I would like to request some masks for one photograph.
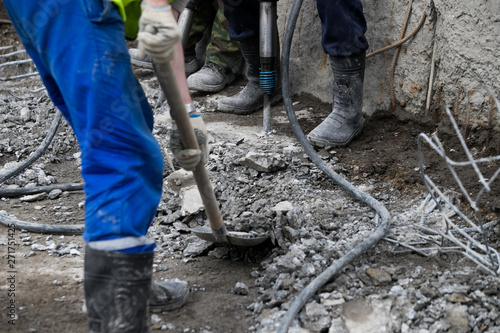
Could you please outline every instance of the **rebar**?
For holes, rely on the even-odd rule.
[[[500,276],[500,253],[489,244],[488,230],[497,225],[500,221],[492,221],[488,223],[483,223],[483,218],[479,208],[483,195],[492,190],[492,183],[500,176],[500,167],[487,177],[481,172],[479,165],[487,162],[491,166],[495,162],[500,160],[500,155],[491,157],[475,158],[469,149],[449,108],[445,107],[446,112],[466,157],[466,161],[455,161],[447,156],[445,148],[435,132],[431,137],[421,133],[418,137],[419,168],[424,185],[429,193],[417,210],[421,216],[416,227],[418,231],[428,236],[418,234],[420,241],[407,242],[393,239],[386,236],[385,240],[396,245],[394,252],[405,252],[412,251],[421,255],[428,256],[429,252],[452,252],[461,254],[493,275]],[[426,172],[423,155],[423,143],[427,144],[431,149],[441,157],[460,190],[459,192],[445,191],[438,187]],[[480,188],[475,198],[467,189],[468,184],[464,183],[455,169],[459,167],[468,168],[476,174]],[[430,215],[437,207],[439,211],[440,222],[432,227],[428,225]],[[495,102],[498,110],[499,102],[493,95],[491,99]],[[492,113],[493,107],[490,107],[490,119],[493,119]],[[472,213],[470,218],[466,212],[470,209]],[[396,251],[398,246],[407,249]],[[466,199],[462,202],[459,198]]]

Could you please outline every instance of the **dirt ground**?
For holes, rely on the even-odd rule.
[[[2,332],[87,332],[83,298],[83,263],[84,243],[80,236],[67,236],[39,234],[16,230],[10,238],[8,228],[1,226],[0,231],[0,246],[2,261],[0,293]],[[260,289],[254,285],[255,277],[251,274],[258,269],[261,261],[274,255],[273,245],[267,243],[256,249],[235,251],[232,255],[217,258],[217,248],[211,246],[203,255],[188,258],[163,249],[162,229],[169,227],[159,223],[158,216],[152,228],[160,249],[154,272],[155,280],[179,278],[189,281],[190,295],[186,305],[178,310],[154,314],[152,327],[154,331],[234,333],[251,331],[256,319],[248,307],[260,296]],[[319,154],[357,187],[371,184],[371,193],[377,193],[380,198],[393,192],[398,194],[398,202],[388,205],[389,210],[401,211],[425,191],[419,169],[417,138],[420,133],[430,135],[437,130],[447,151],[453,151],[457,158],[462,157],[463,151],[445,118],[438,123],[430,116],[414,120],[387,112],[380,112],[367,118],[363,131],[348,147],[320,150]],[[22,202],[18,197],[0,200],[0,208],[20,220],[40,223],[83,224],[83,192],[72,192],[55,200],[45,199],[34,202]],[[194,93],[194,100],[205,108],[203,115],[208,129],[216,135],[225,135],[229,140],[238,140],[242,135],[258,141],[262,123],[262,110],[246,117],[214,112],[210,107],[214,97]],[[74,139],[64,147],[51,147],[50,154],[58,159],[45,158],[45,174],[55,176],[58,184],[82,182],[75,157],[79,150]],[[450,255],[448,261],[435,258],[428,260],[413,253],[399,254],[373,250],[365,256],[372,262],[391,266],[424,267],[428,269],[438,266],[440,270],[446,270],[459,260]],[[331,111],[331,105],[321,102],[309,95],[293,96],[302,130],[307,133],[319,123]],[[459,190],[442,161],[431,149],[425,148],[424,157],[427,172],[444,188]],[[297,144],[286,117],[285,106],[281,103],[273,107],[272,135],[286,143]],[[497,220],[500,212],[499,187],[494,185],[492,192],[484,196],[481,208],[487,221]],[[477,156],[491,156],[500,154],[498,147],[486,146],[484,136],[479,129],[469,135],[469,143]],[[41,85],[37,78],[5,84],[1,92],[4,97],[12,87],[11,95],[23,96],[23,85],[30,89]],[[33,244],[50,244],[51,240],[60,248],[69,245],[78,251],[72,255],[59,255],[53,251],[33,251]],[[11,285],[15,285],[16,316],[15,325],[7,324],[9,320],[7,305],[12,298],[7,296]],[[0,167],[9,162],[26,158],[30,149],[17,156],[15,151],[0,154]],[[0,46],[7,45],[13,34],[10,26],[0,25],[3,41]],[[8,268],[8,241],[13,238],[16,242],[14,249],[15,262]],[[242,77],[238,82],[217,95],[231,95],[238,91],[245,82]],[[248,295],[237,295],[232,290],[239,281],[250,287]],[[141,81],[151,80],[152,72],[135,70]],[[483,168],[488,178],[499,166],[492,162]],[[461,180],[468,183],[476,176],[469,171],[460,173]],[[326,189],[338,186],[327,180],[314,185]],[[30,137],[24,137],[20,131],[17,137],[31,148]],[[67,124],[63,124],[58,132],[65,136],[70,131]],[[15,271],[15,283],[5,283],[11,271]],[[49,103],[42,93],[37,95],[41,103]],[[492,244],[497,247],[498,235],[492,235]],[[45,122],[38,130],[42,135],[47,129]],[[37,129],[37,125],[31,123],[29,130]],[[249,151],[254,143],[248,139]],[[5,131],[1,131],[0,140],[4,139]],[[8,123],[5,116],[0,122]],[[477,193],[478,187],[469,189]]]

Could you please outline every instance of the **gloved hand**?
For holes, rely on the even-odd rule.
[[[155,63],[162,63],[170,61],[174,58],[176,51],[176,46],[180,38],[180,32],[172,12],[172,7],[169,5],[162,7],[154,7],[142,4],[142,13],[139,22],[138,44],[139,54],[141,58],[149,54]]]
[[[174,119],[170,140],[171,149],[175,157],[178,161],[182,168],[188,171],[193,171],[199,163],[206,164],[208,160],[208,138],[206,129],[202,117],[199,115],[191,115],[189,118],[199,145],[200,150],[192,149],[185,149],[182,144],[179,131]]]

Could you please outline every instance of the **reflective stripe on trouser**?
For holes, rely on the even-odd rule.
[[[4,0],[8,13],[27,51],[34,61],[51,98],[71,125],[77,137],[82,153],[82,176],[85,182],[85,229],[83,237],[88,242],[129,237],[139,238],[145,235],[155,214],[161,196],[163,161],[161,151],[151,132],[153,125],[152,113],[142,88],[132,73],[128,51],[124,37],[124,26],[116,8],[107,0],[55,0],[33,1]],[[150,246],[144,251],[151,251],[154,246]]]
[[[349,56],[364,51],[368,49],[368,44],[364,34],[366,31],[366,21],[363,14],[362,4],[360,0],[317,0],[317,6],[322,25],[322,45],[326,53],[332,56]],[[229,30],[231,38],[239,41],[249,39],[253,37],[258,37],[259,25],[259,0],[223,0],[224,3],[225,15],[229,22]]]

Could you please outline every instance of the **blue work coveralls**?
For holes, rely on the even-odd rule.
[[[349,56],[368,50],[368,43],[364,35],[367,29],[365,17],[364,19],[362,4],[360,0],[317,0],[317,9],[321,20],[322,28],[322,45],[325,53],[331,56]],[[259,0],[223,0],[224,3],[225,15],[229,22],[230,38],[240,41],[259,36]]]
[[[132,252],[149,252],[155,248],[154,242],[145,236],[154,216],[161,196],[162,186],[163,160],[160,148],[152,134],[153,122],[152,112],[141,86],[133,74],[124,34],[124,24],[116,7],[108,0],[47,0],[31,1],[3,0],[8,14],[22,42],[35,64],[51,99],[72,127],[77,137],[82,154],[82,176],[85,182],[85,230],[83,236],[89,246],[101,250]]]

